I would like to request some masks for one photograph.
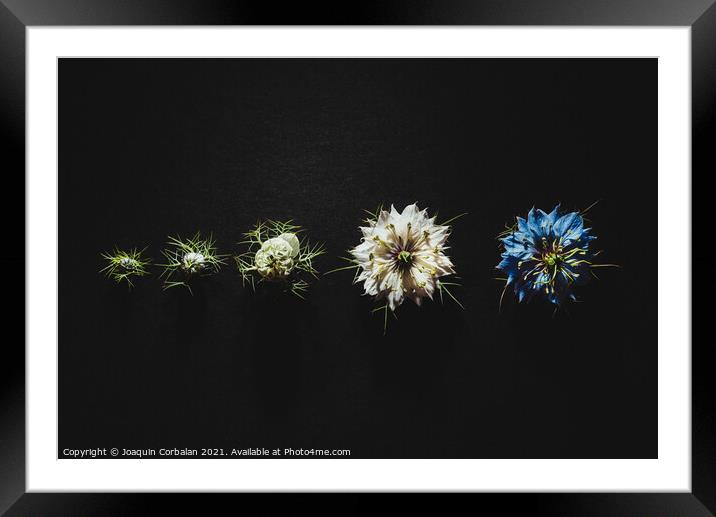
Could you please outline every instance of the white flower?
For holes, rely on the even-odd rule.
[[[284,279],[289,276],[294,267],[294,258],[299,254],[299,241],[295,234],[291,233],[285,233],[277,237],[271,238],[262,243],[261,247],[256,253],[254,259],[255,265],[258,272],[262,277],[268,280],[279,280]]]
[[[437,286],[438,278],[455,272],[450,258],[445,255],[446,242],[450,232],[448,226],[435,224],[435,217],[429,218],[426,210],[420,211],[415,203],[408,206],[399,214],[392,205],[390,212],[384,210],[379,213],[377,220],[369,220],[369,226],[360,227],[363,234],[362,243],[350,251],[361,270],[355,282],[364,282],[365,294],[374,296],[376,300],[386,299],[390,309],[394,311],[408,297],[420,306],[423,297],[432,298]]]
[[[182,267],[186,272],[191,273],[195,273],[205,268],[205,264],[206,258],[203,254],[196,252],[189,252],[183,255],[182,262]]]

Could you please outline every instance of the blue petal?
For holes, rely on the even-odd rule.
[[[557,220],[559,218],[559,214],[560,204],[557,204],[549,215],[550,224],[554,225],[554,224]]]
[[[513,282],[517,277],[518,279],[518,274],[517,270],[513,270],[508,273],[507,285]]]
[[[527,219],[528,226],[535,236],[541,237],[549,234],[550,227],[551,227],[549,215],[540,209],[532,208],[528,214],[528,221]]]
[[[529,233],[529,228],[525,219],[520,217],[517,217],[517,223],[519,232],[526,234]]]
[[[576,240],[581,236],[583,229],[583,218],[576,212],[572,212],[567,214],[566,214],[559,218],[554,225],[554,231],[555,235],[564,237],[567,240]]]
[[[531,242],[527,240],[523,237],[522,238],[518,237],[518,234],[512,234],[508,236],[501,239],[502,243],[506,252],[512,254],[523,254],[526,252],[531,250],[532,248]]]
[[[501,262],[497,266],[497,268],[506,271],[512,269],[517,270],[517,264],[518,260],[515,256],[508,255],[503,258]]]

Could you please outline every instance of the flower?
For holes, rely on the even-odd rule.
[[[225,262],[226,255],[219,255],[212,235],[204,239],[198,231],[193,237],[185,239],[181,237],[169,237],[168,247],[162,251],[167,263],[159,264],[164,268],[160,277],[164,279],[163,286],[165,290],[173,287],[184,286],[193,294],[190,284],[195,281],[198,277],[207,276],[218,272],[220,268]]]
[[[293,269],[294,265],[294,258],[298,255],[299,249],[299,244],[298,239],[294,233],[285,233],[277,237],[268,239],[262,244],[260,249],[256,252],[254,260],[258,273],[264,278],[271,281],[284,279],[289,276]]]
[[[442,290],[439,278],[456,272],[451,261],[445,253],[447,240],[450,233],[450,226],[435,224],[435,217],[428,217],[427,210],[419,210],[416,204],[410,204],[400,214],[392,205],[390,211],[382,210],[377,213],[375,218],[367,220],[368,226],[360,227],[363,235],[361,244],[350,250],[359,273],[355,283],[363,282],[365,294],[373,296],[376,301],[386,299],[388,307],[393,311],[400,306],[406,297],[412,299],[419,307],[424,297],[432,299],[436,289]]]
[[[144,276],[150,274],[147,268],[150,264],[150,260],[144,258],[143,254],[146,248],[142,250],[135,248],[128,251],[124,251],[116,247],[111,253],[103,253],[102,256],[107,262],[106,266],[99,271],[119,283],[125,280],[130,290],[133,286],[132,277]]]
[[[182,261],[182,268],[185,272],[190,273],[195,273],[205,268],[205,264],[206,258],[202,253],[194,252],[189,252],[184,254]]]
[[[532,208],[528,214],[527,220],[517,216],[517,224],[500,239],[504,248],[501,262],[496,266],[507,274],[506,287],[512,284],[519,302],[537,296],[545,298],[553,304],[560,305],[567,300],[576,300],[573,290],[574,286],[586,283],[591,275],[592,260],[595,254],[588,246],[596,237],[589,235],[590,228],[584,228],[584,218],[577,212],[561,213],[559,204],[549,214],[539,209]]]
[[[280,285],[302,299],[309,285],[303,277],[309,275],[318,279],[318,273],[312,262],[326,251],[322,244],[312,245],[305,239],[299,239],[297,234],[303,231],[301,227],[293,224],[289,221],[285,222],[269,220],[257,222],[251,231],[244,233],[245,240],[239,244],[249,245],[245,251],[234,257],[244,284],[248,282],[255,289],[256,283],[269,282]]]

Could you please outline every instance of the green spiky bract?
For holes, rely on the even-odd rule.
[[[151,261],[142,256],[146,248],[141,250],[134,248],[128,251],[122,250],[115,246],[112,252],[101,253],[101,257],[109,263],[99,271],[118,283],[125,281],[130,289],[135,286],[132,281],[132,277],[140,277],[150,274],[147,268]]]
[[[198,277],[209,276],[218,272],[228,256],[219,254],[211,233],[207,238],[203,238],[198,231],[192,238],[168,237],[167,247],[162,252],[167,262],[159,265],[164,268],[159,278],[163,278],[163,289],[181,286],[185,287],[193,294],[190,283]],[[201,270],[197,271],[188,270],[184,262],[184,257],[191,253],[201,254],[203,258]]]
[[[244,285],[250,284],[253,290],[262,283],[267,281],[258,273],[258,269],[255,263],[255,254],[268,239],[274,238],[286,233],[291,233],[299,237],[305,230],[300,226],[293,224],[291,220],[285,222],[272,220],[258,221],[250,231],[243,233],[244,240],[240,241],[238,245],[247,246],[246,251],[234,257],[236,264]],[[299,241],[299,251],[294,261],[293,269],[288,276],[280,281],[285,286],[285,290],[303,299],[310,284],[302,276],[308,275],[316,279],[319,273],[313,262],[316,258],[325,253],[324,244],[311,244],[306,237],[300,236]]]

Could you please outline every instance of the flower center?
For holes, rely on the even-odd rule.
[[[544,262],[550,267],[552,267],[556,265],[560,262],[561,262],[561,257],[559,254],[555,253],[547,253],[543,258]]]
[[[138,264],[137,260],[125,257],[120,260],[120,265],[126,270],[131,271],[137,269]]]
[[[562,247],[561,239],[549,242],[543,237],[541,254],[533,259],[538,261],[539,265],[531,270],[525,277],[525,279],[530,276],[536,277],[535,286],[544,286],[546,290],[554,292],[554,286],[558,275],[560,274],[568,281],[574,281],[580,274],[573,269],[577,265],[588,262],[575,255],[586,255],[586,250],[582,248],[576,247],[566,250]]]
[[[406,265],[410,265],[412,262],[412,253],[404,250],[398,253],[398,259],[402,264]]]

